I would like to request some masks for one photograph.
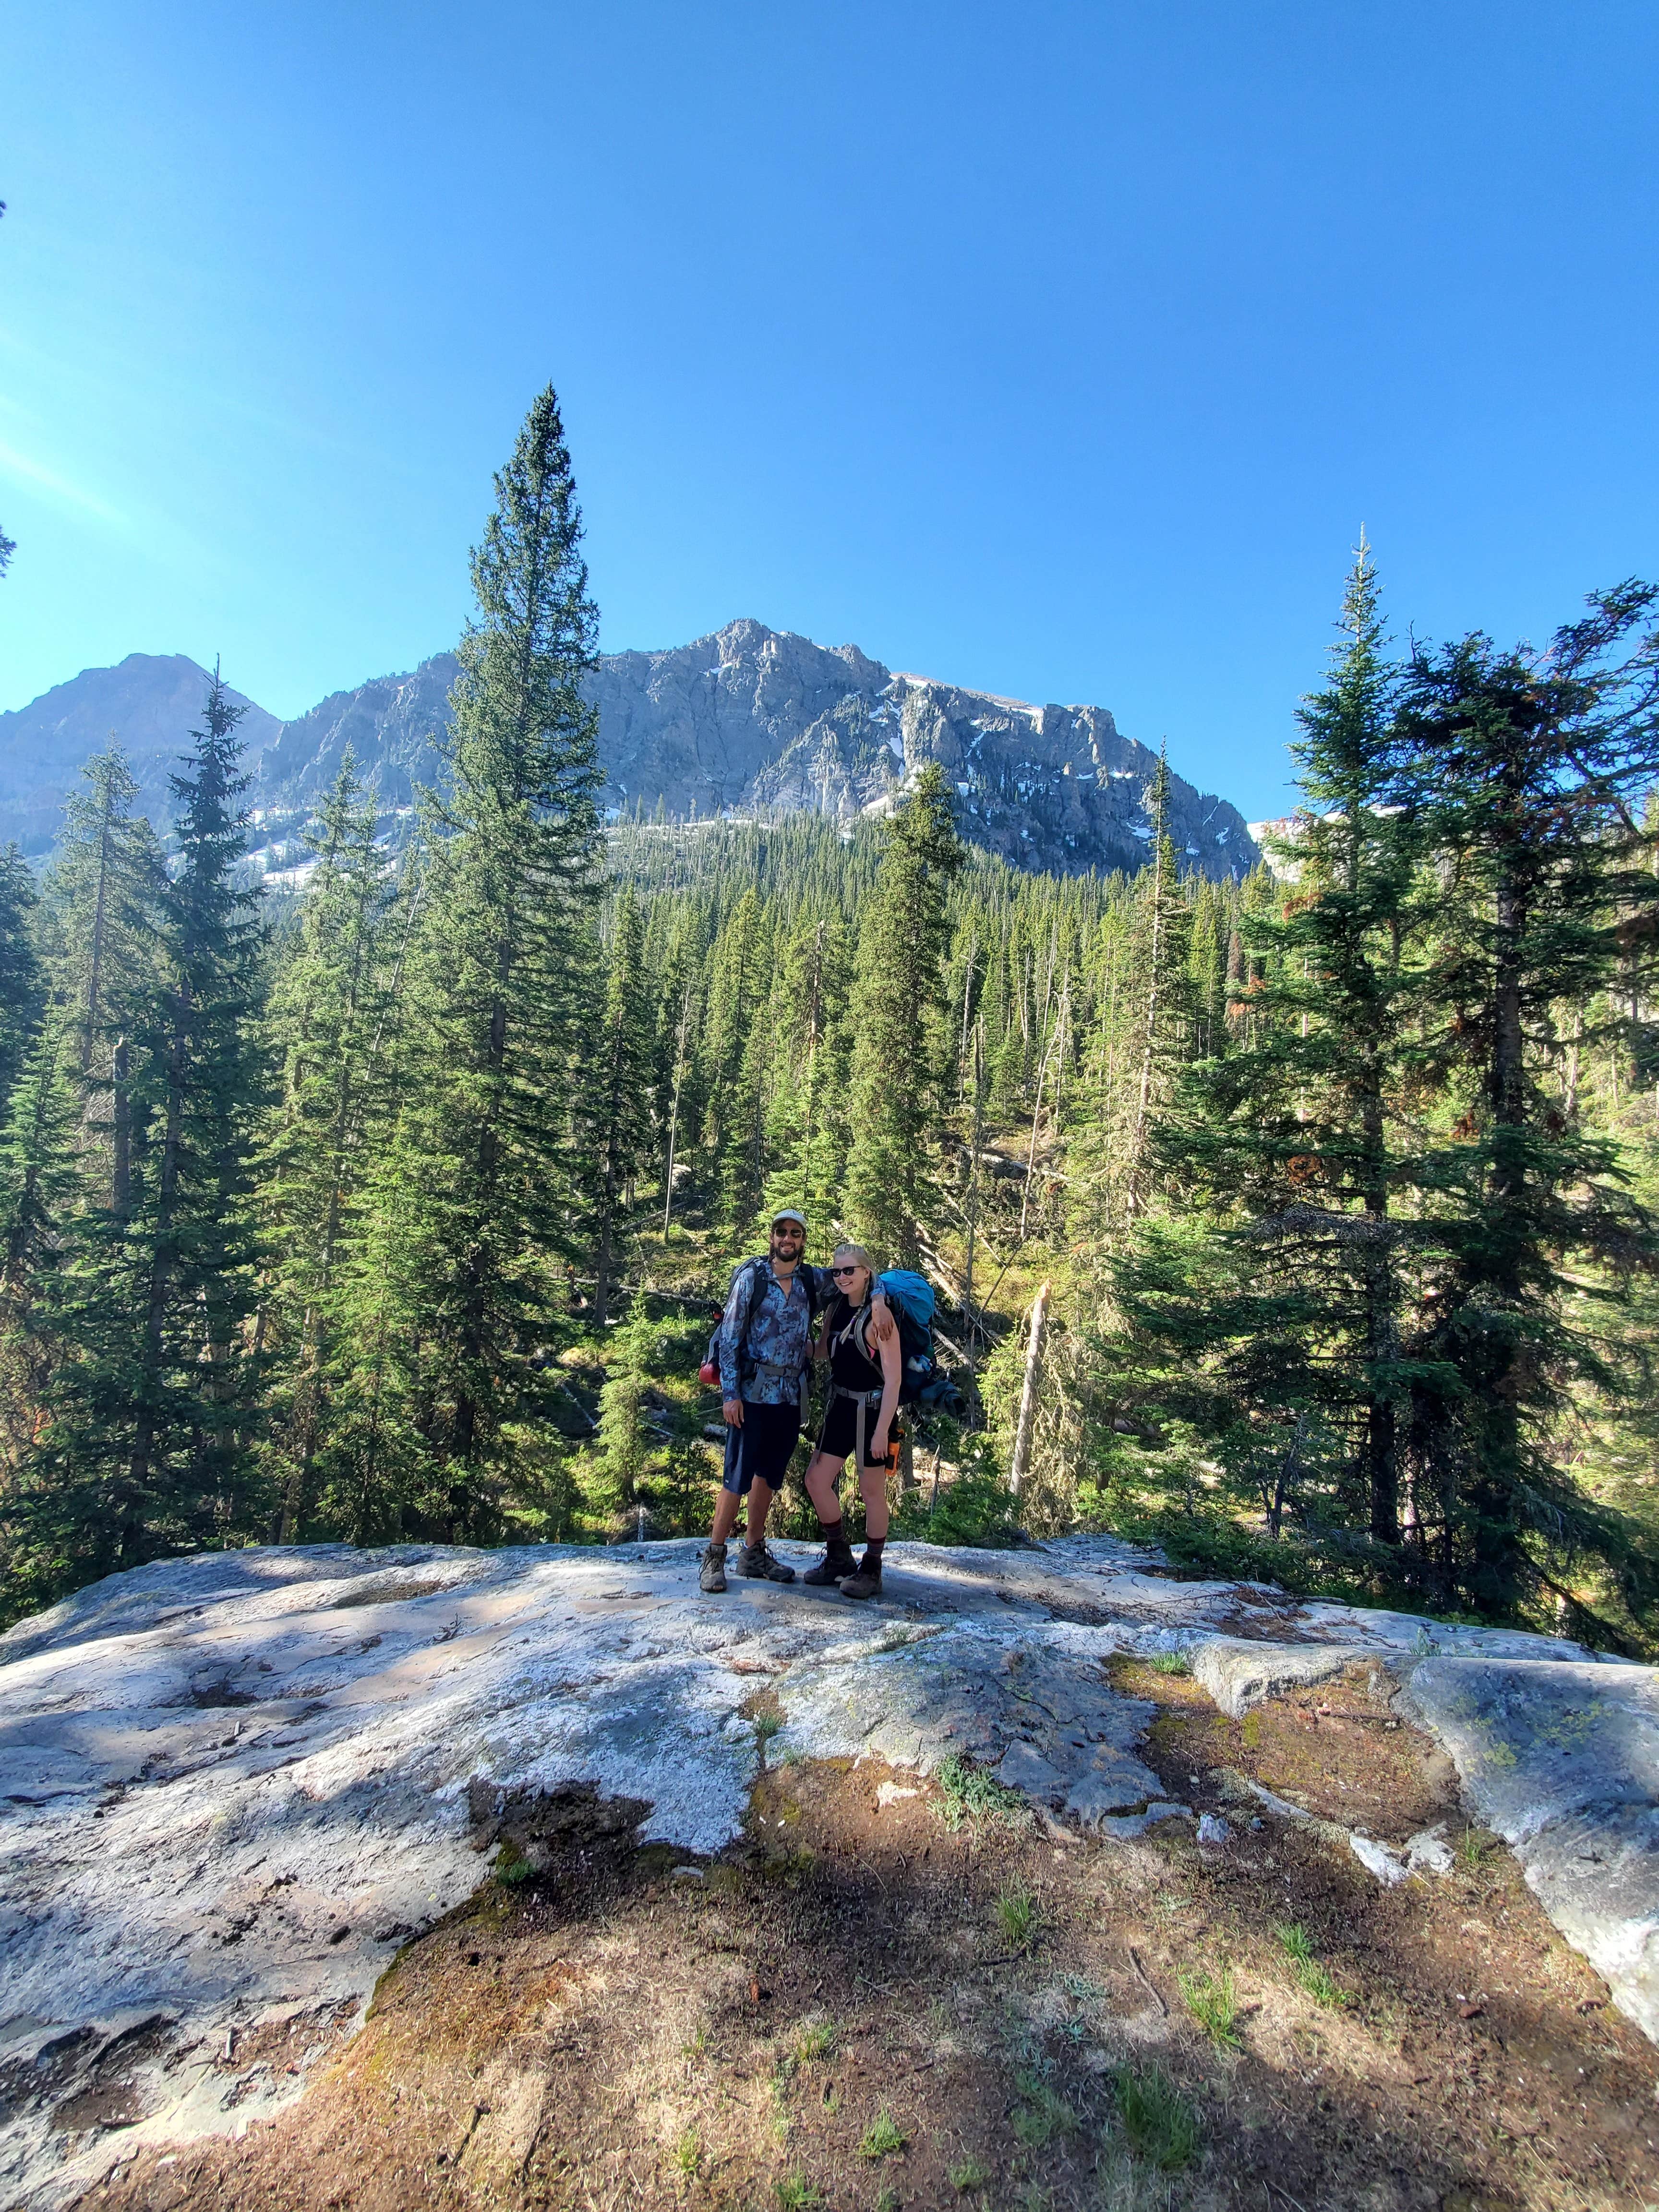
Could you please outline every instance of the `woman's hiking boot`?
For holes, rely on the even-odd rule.
[[[709,1595],[726,1592],[727,1586],[725,1567],[726,1551],[726,1544],[710,1540],[702,1555],[699,1581],[700,1590]]]
[[[770,1553],[763,1537],[757,1544],[744,1543],[739,1547],[736,1571],[742,1576],[751,1578],[763,1578],[782,1583],[793,1583],[796,1571],[778,1560]]]
[[[884,1540],[867,1542],[864,1559],[856,1571],[844,1577],[839,1584],[843,1596],[857,1600],[864,1600],[879,1596],[882,1589],[882,1554]]]
[[[827,1537],[825,1555],[818,1564],[802,1576],[804,1584],[820,1587],[836,1585],[844,1577],[855,1572],[857,1565],[850,1546],[842,1535]]]

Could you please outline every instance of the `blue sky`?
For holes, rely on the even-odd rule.
[[[565,404],[606,648],[676,644],[743,613],[922,672],[1027,698],[1099,702],[1186,774],[1257,813],[1282,805],[1294,702],[1318,676],[1351,544],[1366,526],[1401,628],[1542,636],[1595,586],[1659,567],[1656,245],[1659,13],[1650,3],[1113,4],[564,5],[99,4],[37,0],[0,14],[0,518],[21,547],[0,594],[0,708],[131,650],[190,653],[279,714],[451,644],[467,611],[466,555],[529,398],[550,377]]]

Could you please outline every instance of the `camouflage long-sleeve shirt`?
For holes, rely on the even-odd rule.
[[[809,1357],[812,1316],[826,1303],[830,1285],[825,1271],[804,1264],[798,1266],[786,1289],[763,1261],[739,1268],[729,1295],[720,1334],[720,1361],[722,1397],[741,1398],[757,1404],[782,1405],[796,1401]]]

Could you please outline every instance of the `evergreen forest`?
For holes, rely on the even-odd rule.
[[[444,775],[407,842],[379,834],[375,793],[349,757],[312,825],[301,889],[262,891],[249,869],[248,776],[234,708],[216,678],[181,746],[170,821],[144,821],[118,745],[88,762],[45,873],[0,854],[0,1536],[6,1620],[99,1577],[185,1551],[276,1542],[592,1543],[705,1530],[718,1472],[718,1395],[696,1382],[714,1306],[782,1202],[805,1211],[814,1260],[845,1235],[930,1278],[963,1412],[909,1422],[894,1533],[960,1544],[1100,1528],[1160,1543],[1179,1571],[1241,1575],[1420,1612],[1556,1628],[1613,1651],[1659,1647],[1659,589],[1632,581],[1593,596],[1545,645],[1392,643],[1371,553],[1362,544],[1297,716],[1302,812],[1242,883],[1184,874],[1152,780],[1146,866],[1133,878],[1020,874],[962,842],[941,769],[922,767],[887,820],[606,821],[585,678],[598,646],[569,453],[551,390],[530,409],[479,541]],[[811,1534],[811,1510],[792,1483],[778,1533]]]

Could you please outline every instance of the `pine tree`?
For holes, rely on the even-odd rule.
[[[1150,834],[1149,863],[1125,895],[1102,916],[1082,969],[1091,1010],[1080,1023],[1066,1216],[1085,1261],[1095,1262],[1121,1250],[1127,1234],[1158,1202],[1163,1171],[1154,1138],[1188,1067],[1207,1034],[1200,1019],[1204,993],[1193,971],[1194,914],[1168,830],[1168,767],[1163,757],[1145,793]]]
[[[448,794],[436,807],[427,909],[411,964],[410,1088],[396,1148],[412,1188],[408,1294],[421,1344],[423,1432],[447,1498],[442,1523],[456,1538],[497,1527],[515,1451],[514,1430],[539,1401],[538,1346],[558,1295],[553,1265],[574,1254],[580,1192],[571,1144],[574,1079],[587,1056],[599,836],[595,715],[579,688],[594,661],[597,619],[580,552],[580,519],[556,400],[550,387],[533,404],[508,465],[495,478],[498,502],[471,565],[478,614],[459,646]]]
[[[1298,1150],[1286,1158],[1344,1213],[1357,1201],[1364,1235],[1326,1223],[1357,1258],[1365,1478],[1370,1534],[1384,1545],[1399,1540],[1398,1410],[1404,1388],[1400,1352],[1400,1303],[1389,1201],[1401,1167],[1400,1095],[1409,1072],[1408,1032],[1420,990],[1415,960],[1424,916],[1417,875],[1424,845],[1415,809],[1401,802],[1398,744],[1393,725],[1394,671],[1387,660],[1374,563],[1363,537],[1348,586],[1331,685],[1301,709],[1303,786],[1314,807],[1305,824],[1303,866],[1308,890],[1279,940],[1284,974],[1283,1012],[1297,1022],[1285,1073],[1300,1093],[1295,1110],[1306,1116],[1310,1094],[1322,1101],[1316,1126],[1288,1130]]]
[[[647,1474],[660,1449],[645,1407],[651,1387],[651,1364],[660,1332],[650,1319],[644,1297],[637,1297],[626,1322],[611,1334],[605,1382],[601,1388],[598,1447],[595,1462],[595,1504],[611,1517],[632,1512],[642,1503]]]
[[[341,1293],[360,1257],[366,1185],[395,1119],[390,1074],[398,948],[407,923],[392,905],[389,859],[375,843],[375,806],[349,750],[308,840],[317,857],[301,913],[297,941],[272,994],[270,1035],[280,1060],[282,1089],[262,1165],[262,1197],[273,1265],[267,1291],[270,1334],[280,1346],[279,1376],[273,1395],[273,1454],[283,1493],[282,1539],[295,1540],[314,1500],[314,1474],[338,1375]]]
[[[607,958],[604,1008],[586,1093],[585,1142],[592,1162],[596,1186],[593,1205],[594,1322],[603,1328],[607,1319],[615,1267],[615,1245],[625,1196],[646,1158],[652,1122],[650,1082],[652,1048],[644,962],[644,928],[633,885],[625,884],[617,903]]]
[[[784,1204],[799,1207],[811,1224],[828,1224],[839,1204],[845,1175],[848,1136],[848,1002],[852,962],[846,928],[838,915],[819,915],[804,922],[787,947],[781,967],[769,1147],[774,1166],[766,1182],[765,1210],[769,1215]]]
[[[31,1546],[16,1544],[12,1506],[34,1444],[46,1392],[61,1352],[53,1322],[53,1294],[80,1187],[76,1134],[81,1109],[64,1011],[50,1009],[12,1093],[9,1115],[0,1135],[0,1561],[6,1569],[8,1615],[51,1598],[54,1587]]]
[[[757,890],[747,886],[718,930],[710,952],[707,1025],[702,1044],[699,1087],[704,1103],[705,1173],[723,1226],[733,1238],[746,1231],[761,1200],[753,1179],[754,1122],[760,1107],[759,1073],[750,1056],[750,1040],[770,992],[762,904]]]
[[[1197,1357],[1246,1418],[1239,1449],[1306,1475],[1310,1423],[1325,1437],[1357,1431],[1341,1510],[1364,1519],[1381,1545],[1399,1540],[1398,1409],[1407,1388],[1399,1342],[1402,1297],[1390,1210],[1410,1136],[1401,1121],[1421,965],[1418,811],[1401,803],[1401,757],[1374,565],[1363,542],[1349,579],[1330,684],[1304,704],[1298,756],[1310,806],[1283,860],[1287,877],[1276,916],[1254,895],[1240,921],[1247,961],[1232,962],[1242,1009],[1231,1049],[1191,1068],[1158,1135],[1164,1170],[1219,1238],[1189,1229],[1151,1238],[1120,1274],[1126,1310],[1185,1364]],[[1285,1481],[1275,1475],[1266,1507],[1275,1528],[1285,1502]]]
[[[415,1301],[424,1285],[418,1243],[425,1217],[410,1176],[417,1164],[398,1143],[391,1141],[372,1150],[361,1195],[360,1231],[338,1271],[331,1315],[331,1358],[322,1374],[328,1396],[313,1471],[315,1524],[361,1546],[392,1541],[442,1527],[450,1510],[449,1485],[428,1444],[429,1411],[422,1366],[421,1311]],[[389,1054],[387,1081],[407,1080],[407,1060]]]
[[[657,999],[653,1056],[653,1095],[657,1107],[657,1149],[661,1164],[664,1237],[667,1239],[677,1181],[685,1161],[697,1155],[702,1118],[702,1098],[696,1049],[703,1002],[707,918],[700,902],[680,909],[670,935]]]
[[[883,1256],[914,1267],[921,1257],[921,1236],[929,1208],[930,1156],[947,1054],[943,975],[947,943],[947,891],[964,863],[943,769],[930,762],[892,817],[873,894],[863,905],[859,938],[852,1076],[853,1133],[848,1171],[848,1207],[861,1237]]]
[[[112,743],[81,770],[86,788],[72,793],[66,804],[64,831],[45,881],[43,903],[47,961],[54,998],[72,1012],[74,1058],[82,1092],[89,1203],[125,1206],[131,1156],[131,1037],[145,993],[155,987],[161,889],[167,877],[161,844],[148,820],[131,813],[138,787],[121,749]]]
[[[1142,878],[1138,902],[1139,938],[1135,1018],[1139,1030],[1135,1100],[1124,1170],[1125,1195],[1130,1216],[1144,1212],[1150,1201],[1153,1170],[1152,1129],[1190,1053],[1188,969],[1192,916],[1181,891],[1178,860],[1169,832],[1169,779],[1166,753],[1161,747],[1158,768],[1145,798],[1151,832],[1151,862]]]
[[[122,1202],[88,1212],[63,1287],[57,1322],[70,1354],[52,1385],[50,1425],[27,1488],[31,1541],[64,1584],[260,1526],[263,1517],[252,1449],[259,1364],[249,1338],[258,1295],[252,1169],[264,1080],[257,1025],[261,943],[255,896],[237,884],[245,845],[239,717],[216,672],[184,775],[170,779],[179,813],[175,869],[159,888],[154,983],[137,998],[132,1040],[131,1178]]]
[[[1292,1423],[1313,1402],[1359,1425],[1356,1462],[1370,1533],[1385,1546],[1399,1540],[1398,1410],[1406,1388],[1399,1349],[1401,1299],[1391,1205],[1413,1139],[1402,1119],[1422,972],[1421,811],[1402,799],[1401,763],[1374,562],[1363,541],[1348,581],[1330,684],[1304,703],[1297,755],[1309,806],[1284,857],[1288,878],[1277,918],[1257,908],[1245,928],[1255,969],[1245,994],[1249,1024],[1231,1054],[1194,1070],[1183,1100],[1187,1125],[1166,1133],[1164,1154],[1196,1200],[1224,1218],[1243,1200],[1258,1265],[1247,1273],[1244,1308],[1209,1298],[1213,1344],[1233,1332]],[[1269,1361],[1263,1300],[1280,1297]]]
[[[1427,1063],[1464,1109],[1416,1170],[1434,1206],[1437,1256],[1409,1352],[1424,1372],[1413,1393],[1410,1452],[1426,1496],[1437,1503],[1442,1587],[1502,1611],[1551,1579],[1545,1554],[1588,1547],[1620,1559],[1632,1604],[1652,1599],[1653,1569],[1616,1523],[1576,1492],[1552,1452],[1550,1423],[1576,1388],[1620,1389],[1590,1333],[1572,1311],[1562,1273],[1569,1262],[1596,1271],[1603,1296],[1659,1254],[1655,1223],[1626,1192],[1617,1148],[1567,1110],[1566,1062],[1593,1037],[1583,1012],[1602,999],[1604,1032],[1627,1033],[1628,1010],[1607,988],[1635,957],[1650,969],[1656,905],[1648,840],[1630,805],[1659,757],[1659,631],[1650,629],[1659,588],[1631,583],[1591,600],[1588,617],[1558,632],[1548,650],[1500,652],[1483,635],[1411,655],[1401,732],[1444,886]],[[1559,1015],[1577,1013],[1571,1044]]]
[[[3,1114],[40,1026],[43,1010],[44,986],[33,927],[38,900],[33,877],[15,842],[0,852],[0,1115]]]

